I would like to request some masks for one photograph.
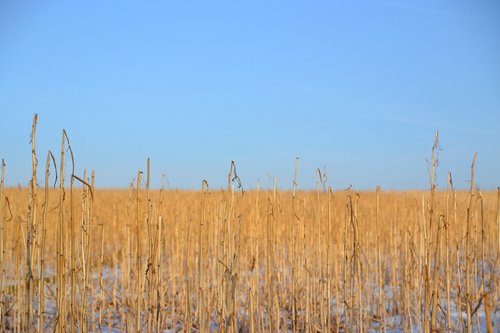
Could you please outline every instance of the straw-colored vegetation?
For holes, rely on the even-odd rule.
[[[185,331],[258,332],[354,332],[396,330],[405,332],[498,330],[499,316],[500,192],[482,192],[474,185],[474,163],[471,169],[471,186],[468,192],[455,192],[450,174],[447,190],[437,191],[435,185],[437,136],[429,163],[430,190],[425,192],[389,192],[378,189],[373,192],[333,191],[327,186],[325,174],[317,170],[317,191],[299,191],[294,182],[292,191],[276,190],[276,180],[267,180],[255,190],[243,191],[233,162],[229,168],[227,190],[210,189],[208,182],[200,180],[200,191],[150,190],[149,160],[128,190],[94,189],[99,177],[92,174],[74,175],[74,164],[78,162],[77,151],[74,156],[67,136],[63,133],[60,159],[51,153],[35,151],[36,117],[32,132],[33,173],[27,188],[5,188],[3,161],[0,198],[0,331],[81,332],[108,330],[135,332]],[[46,156],[41,179],[36,178],[42,156]]]

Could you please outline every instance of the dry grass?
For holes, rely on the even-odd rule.
[[[207,181],[200,182],[200,191],[150,190],[149,161],[144,175],[140,173],[129,190],[94,189],[94,177],[68,175],[69,187],[60,180],[58,189],[49,188],[48,169],[56,170],[53,156],[48,154],[44,184],[37,183],[35,172],[29,188],[4,188],[3,173],[0,189],[0,330],[21,332],[36,331],[83,332],[104,330],[157,332],[162,330],[253,332],[276,331],[310,332],[396,330],[405,331],[473,331],[498,329],[500,296],[498,292],[500,241],[499,192],[482,192],[473,187],[467,192],[455,192],[450,178],[447,191],[407,192],[356,192],[351,190],[336,192],[326,187],[319,171],[317,191],[286,191],[272,187],[243,192],[239,188],[233,163],[230,167],[227,190],[209,190]],[[62,155],[68,152],[69,141],[64,133]],[[59,162],[59,177],[66,166]]]

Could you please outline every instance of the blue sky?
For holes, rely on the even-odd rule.
[[[326,166],[329,184],[334,188],[371,189],[378,185],[388,189],[428,189],[425,161],[430,155],[434,132],[439,128],[441,146],[438,185],[446,187],[446,172],[452,171],[457,188],[467,188],[473,154],[478,151],[477,182],[484,190],[500,186],[500,5],[493,1],[129,1],[66,1],[22,2],[6,0],[0,3],[0,155],[7,163],[6,184],[27,184],[30,176],[30,132],[33,113],[39,113],[37,142],[41,170],[48,150],[59,153],[62,128],[67,129],[76,159],[76,173],[95,169],[97,187],[126,187],[151,157],[153,186],[159,187],[164,173],[171,187],[200,189],[202,179],[207,179],[212,188],[224,186],[231,159],[235,161],[245,188],[256,187],[258,178],[277,177],[280,188],[291,188],[295,157],[299,157],[298,187],[315,188],[315,169]]]

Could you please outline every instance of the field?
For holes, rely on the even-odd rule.
[[[229,167],[227,189],[210,189],[207,182],[200,180],[200,191],[150,190],[149,160],[145,173],[138,173],[128,190],[98,189],[93,174],[72,175],[72,165],[76,160],[63,133],[61,160],[48,153],[47,162],[36,152],[34,124],[32,134],[33,174],[27,188],[8,188],[4,186],[4,164],[0,192],[0,330],[22,332],[36,331],[77,332],[99,331],[158,332],[238,332],[357,332],[498,331],[500,326],[499,264],[500,260],[500,191],[482,192],[474,186],[472,166],[470,191],[455,191],[450,174],[447,190],[437,191],[434,184],[436,162],[433,151],[429,167],[430,179],[428,191],[391,192],[380,189],[371,192],[333,191],[323,183],[324,177],[318,169],[316,190],[278,190],[273,179],[246,192],[240,185],[233,162]],[[43,162],[43,179],[37,179],[38,161]]]

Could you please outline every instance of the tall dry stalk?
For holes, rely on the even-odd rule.
[[[471,250],[472,244],[471,245],[472,219],[472,214],[475,196],[474,179],[474,170],[477,157],[477,152],[474,156],[473,161],[471,165],[471,176],[469,197],[469,205],[467,209],[466,220],[465,252],[465,290],[467,318],[467,329],[468,333],[472,333],[472,294],[470,278],[471,262],[471,258],[473,254]]]
[[[141,332],[142,324],[141,320],[142,296],[142,260],[141,227],[142,229],[141,222],[141,181],[142,171],[139,171],[137,175],[136,202],[136,235],[137,239],[136,244],[136,302],[136,320],[135,327],[137,333]]]
[[[50,163],[52,159],[57,178],[57,170],[54,156],[50,150],[47,154],[45,173],[44,198],[42,221],[42,224],[39,231],[40,243],[39,268],[38,300],[38,333],[44,332],[45,299],[44,295],[45,293],[45,254],[47,231],[47,216],[49,209],[49,193],[50,195],[49,187]]]
[[[267,265],[267,274],[266,278],[267,292],[267,315],[269,319],[269,324],[268,324],[271,329],[274,327],[275,323],[274,305],[275,301],[274,294],[275,281],[276,281],[274,273],[275,273],[275,261],[273,245],[274,236],[273,232],[273,228],[275,216],[274,207],[272,199],[271,199],[268,194],[267,199],[266,229],[267,230],[266,235],[267,239],[266,243]]]
[[[451,307],[451,278],[450,257],[450,253],[449,249],[451,249],[450,238],[450,232],[449,234],[450,226],[451,214],[449,209],[450,191],[454,191],[453,186],[452,174],[448,171],[448,177],[446,197],[446,223],[444,224],[445,232],[445,251],[446,255],[445,264],[446,286],[446,299],[447,303],[446,312],[447,328],[450,329],[452,328],[451,315],[452,310]]]
[[[206,244],[204,241],[204,235],[206,235],[208,229],[206,224],[205,211],[205,206],[206,194],[208,190],[208,182],[202,179],[201,194],[200,216],[198,245],[199,247],[198,272],[198,324],[200,329],[200,333],[208,332],[209,328],[207,324],[205,313],[205,277],[204,265],[205,261]]]
[[[34,302],[33,304],[34,296],[33,270],[32,263],[33,256],[32,249],[32,243],[35,235],[37,208],[37,165],[38,163],[36,155],[36,128],[38,119],[38,115],[34,114],[31,136],[31,146],[32,168],[32,176],[29,188],[29,197],[27,221],[26,242],[26,275],[25,282],[26,286],[25,291],[25,323],[24,332],[32,332],[34,329],[34,320],[33,316]]]
[[[146,219],[148,242],[148,253],[146,273],[146,282],[147,296],[145,300],[145,308],[147,311],[146,321],[147,319],[147,332],[150,333],[153,329],[154,307],[156,303],[154,299],[155,295],[154,283],[156,272],[154,265],[154,259],[156,251],[154,247],[155,233],[153,226],[153,220],[152,212],[153,208],[151,196],[150,185],[151,172],[150,171],[150,160],[148,157],[147,161],[146,184],[147,213]]]
[[[82,195],[81,209],[82,211],[80,230],[81,238],[80,252],[81,264],[81,270],[82,276],[81,280],[82,284],[80,294],[83,299],[92,299],[89,286],[89,279],[92,275],[91,263],[92,245],[92,237],[93,231],[92,216],[94,171],[92,173],[92,181],[90,186],[85,186]],[[88,332],[88,304],[85,302],[81,302],[80,317],[80,330],[85,333]],[[84,173],[84,179],[86,179],[86,175]]]
[[[293,182],[292,202],[291,215],[291,227],[290,229],[291,233],[290,237],[292,242],[291,253],[291,289],[291,296],[292,328],[292,332],[294,333],[298,331],[297,322],[297,280],[297,267],[298,265],[296,255],[297,250],[296,239],[296,226],[298,218],[296,207],[297,184],[298,162],[300,158],[296,157],[295,164]]]
[[[435,227],[434,205],[435,201],[436,176],[438,161],[439,134],[437,130],[434,137],[434,141],[431,154],[431,161],[427,163],[430,187],[430,196],[431,196],[428,208],[429,221],[428,225],[424,222],[425,259],[424,268],[425,275],[424,276],[424,309],[423,328],[425,332],[431,331],[435,330],[435,320],[434,322],[435,316],[436,308],[431,308],[431,302],[433,290],[433,287],[431,279],[431,263],[432,247],[438,245],[433,243],[433,234]],[[431,322],[429,322],[429,314],[431,317]]]
[[[326,269],[327,291],[327,300],[328,304],[327,321],[327,331],[332,331],[333,323],[332,325],[333,310],[333,306],[331,300],[333,299],[332,292],[332,284],[335,276],[332,267],[332,231],[332,207],[333,193],[331,188],[329,185],[327,195],[328,200],[327,215],[327,237],[326,241],[327,245],[326,252]],[[338,297],[335,297],[335,299],[338,303]]]
[[[56,263],[57,261],[56,269],[57,273],[56,286],[56,308],[57,310],[55,328],[57,333],[63,332],[67,332],[66,321],[66,305],[65,301],[66,283],[65,279],[66,279],[65,249],[66,245],[65,238],[65,220],[64,207],[65,199],[64,176],[64,166],[65,150],[66,132],[63,128],[61,144],[60,175],[59,200],[59,219],[57,224],[56,237]]]
[[[74,333],[77,324],[76,305],[76,289],[77,285],[76,248],[77,241],[76,236],[75,207],[74,190],[75,172],[74,159],[69,140],[67,140],[68,148],[70,152],[72,167],[70,182],[70,205],[69,228],[69,247],[70,251],[69,256],[70,288],[70,302],[69,307],[70,323],[69,332]]]
[[[222,288],[223,302],[222,306],[223,322],[223,327],[229,331],[236,331],[237,327],[236,314],[237,310],[236,305],[236,289],[237,265],[239,257],[239,233],[242,220],[241,215],[238,219],[238,224],[234,233],[231,224],[231,217],[233,210],[235,197],[234,188],[231,184],[236,181],[240,182],[239,178],[236,173],[236,166],[232,160],[228,177],[228,187],[225,216],[224,221],[224,234],[223,236],[225,245],[223,248],[223,260],[224,273],[222,277]]]

